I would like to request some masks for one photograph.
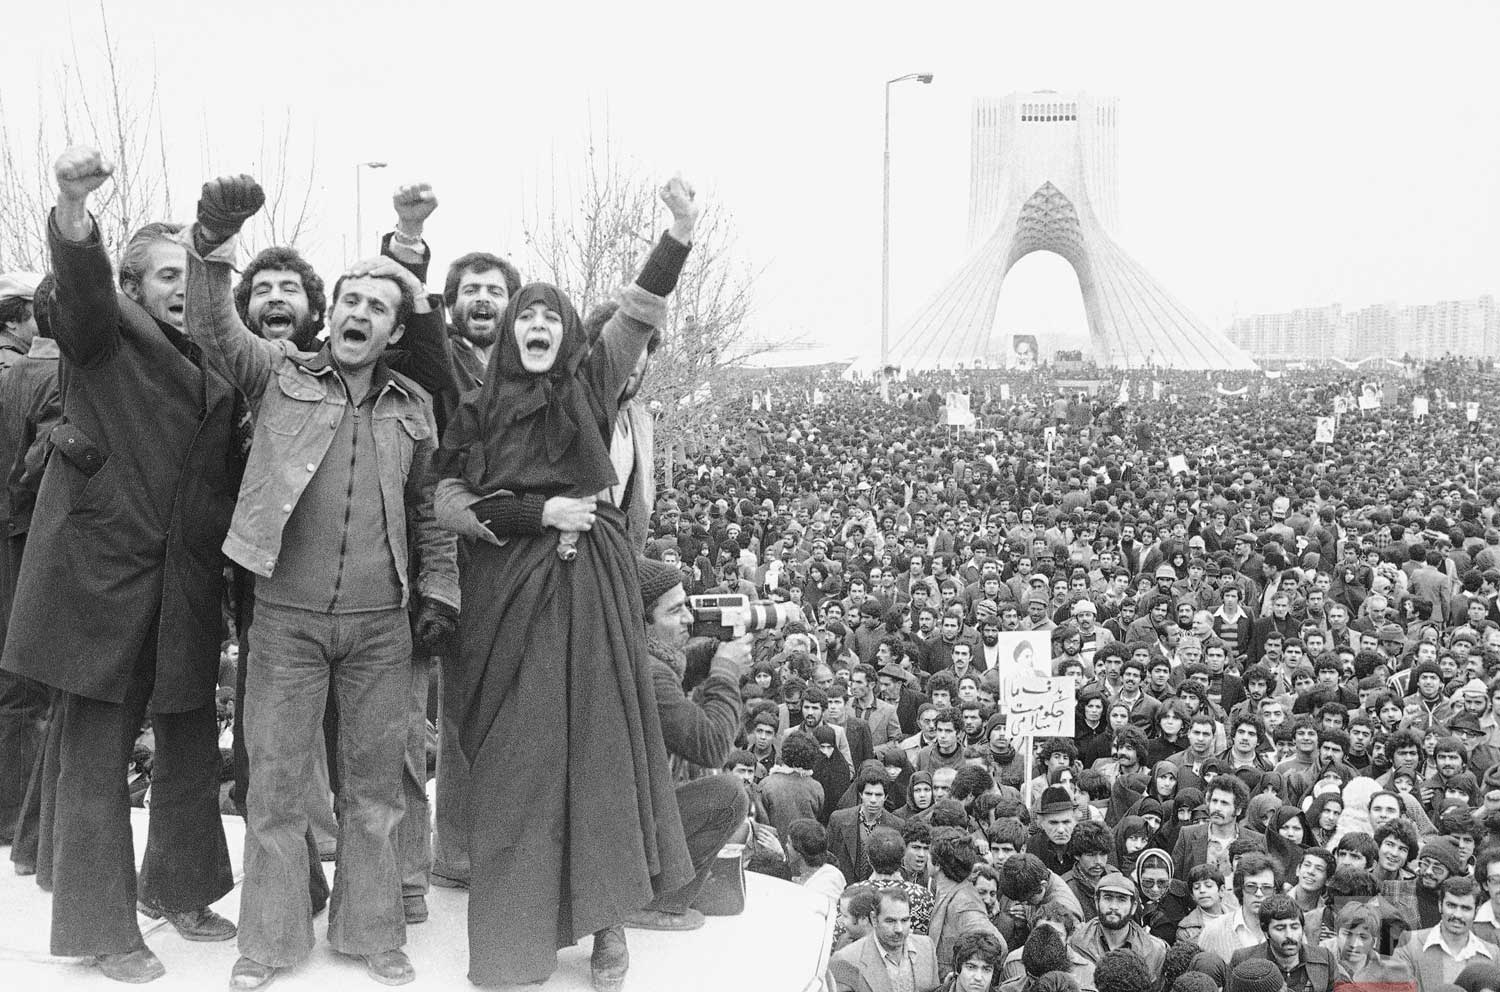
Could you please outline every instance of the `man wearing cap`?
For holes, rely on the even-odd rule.
[[[1139,956],[1151,975],[1160,975],[1168,945],[1134,920],[1135,914],[1141,902],[1134,882],[1118,872],[1112,872],[1104,876],[1094,891],[1098,915],[1076,929],[1068,942],[1070,949],[1086,963],[1076,964],[1073,972],[1083,992],[1095,991],[1094,968],[1107,952],[1123,949],[1128,950]]]
[[[1442,919],[1441,894],[1441,885],[1449,878],[1468,874],[1469,867],[1468,860],[1461,852],[1456,841],[1446,835],[1428,839],[1421,847],[1419,856],[1414,865],[1417,876],[1416,912],[1419,927],[1435,927]]]
[[[39,274],[27,272],[13,272],[0,275],[0,371],[10,368],[17,360],[27,354],[37,329],[33,300],[42,278]]]
[[[704,915],[690,905],[703,887],[719,850],[746,819],[748,796],[735,776],[709,774],[721,767],[738,731],[740,704],[739,683],[749,673],[751,634],[718,645],[705,678],[689,697],[683,689],[692,616],[677,568],[660,561],[640,557],[638,562],[647,647],[663,737],[677,781],[676,798],[696,876],[679,890],[659,895],[651,904],[626,916],[625,926],[661,930],[688,930],[703,926]]]
[[[1260,903],[1257,914],[1265,939],[1258,944],[1235,951],[1229,962],[1229,977],[1225,987],[1226,992],[1267,992],[1276,988],[1296,989],[1302,992],[1331,992],[1337,975],[1337,964],[1332,951],[1322,946],[1304,942],[1303,912],[1289,896],[1274,893]]]

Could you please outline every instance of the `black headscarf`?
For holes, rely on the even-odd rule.
[[[501,489],[552,494],[591,495],[617,483],[605,435],[610,428],[616,397],[600,397],[587,376],[588,341],[581,320],[565,293],[548,283],[530,283],[511,298],[500,320],[499,335],[489,359],[484,386],[465,396],[433,462],[440,477],[460,477],[477,493],[488,494]],[[555,362],[548,373],[535,374],[525,371],[513,329],[519,314],[540,301],[562,317],[563,331]]]

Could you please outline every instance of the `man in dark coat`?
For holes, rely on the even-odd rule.
[[[150,913],[167,915],[182,934],[196,940],[229,940],[236,928],[206,907],[231,890],[233,879],[218,806],[218,762],[215,694],[222,625],[223,561],[220,551],[238,482],[237,403],[233,388],[205,367],[198,349],[182,334],[185,251],[171,241],[171,226],[150,225],[135,234],[122,257],[119,295],[110,284],[110,264],[86,200],[113,172],[97,150],[74,147],[57,160],[58,203],[47,225],[55,284],[49,317],[60,351],[65,423],[51,431],[53,452],[45,469],[0,666],[58,689],[59,753],[51,952],[59,956],[93,957],[109,977],[138,983],[161,975],[165,968],[144,943],[136,917],[137,901]],[[149,835],[138,892],[124,766],[149,706],[156,740]]]
[[[45,301],[50,298],[52,281],[48,276],[37,289],[39,302],[34,313],[36,332],[24,357],[17,359],[0,380],[0,434],[6,441],[0,456],[0,472],[8,476],[0,497],[0,539],[4,549],[4,571],[0,575],[3,597],[0,601],[0,625],[9,615],[44,461],[47,437],[61,416],[61,399],[57,389],[59,353],[45,317]],[[6,827],[14,826],[11,858],[18,874],[27,875],[37,871],[44,790],[48,797],[48,824],[50,828],[52,790],[43,775],[42,735],[48,724],[49,692],[40,682],[0,672],[0,685],[6,686],[0,708],[9,714],[13,702],[28,715],[23,733],[33,734],[31,759],[0,743],[0,756],[12,763],[3,773],[21,775],[20,808],[13,821],[0,822],[0,837]],[[54,736],[51,754],[55,774],[56,750]],[[0,813],[9,816],[8,804],[0,802]],[[50,869],[44,884],[50,888]],[[50,843],[47,854],[50,868]]]
[[[0,671],[0,843],[12,843],[22,812],[30,773],[36,755],[47,704],[46,687],[31,679]],[[40,279],[29,273],[0,274],[0,478],[7,476],[22,446],[25,408],[19,386],[26,384],[10,371],[24,360],[37,331],[34,296]],[[8,540],[9,502],[0,489],[0,647],[3,643],[19,565],[19,554],[13,554]],[[34,852],[28,860],[34,864]]]
[[[867,770],[862,773],[853,785],[858,805],[834,811],[831,816],[827,833],[828,851],[847,882],[851,884],[868,878],[872,871],[867,849],[868,839],[876,828],[884,826],[900,831],[903,820],[886,810],[884,805],[889,782],[884,771]]]

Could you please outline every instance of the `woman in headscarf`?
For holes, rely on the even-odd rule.
[[[1294,806],[1282,806],[1272,814],[1265,827],[1264,836],[1268,853],[1277,864],[1279,877],[1286,879],[1291,878],[1302,858],[1303,851],[1312,845],[1309,837],[1311,830],[1300,809]]]
[[[1152,833],[1151,829],[1144,819],[1138,816],[1131,815],[1123,818],[1114,830],[1115,844],[1113,863],[1118,870],[1128,875],[1133,873],[1139,855],[1149,847]]]
[[[456,641],[461,687],[460,745],[471,768],[470,813],[469,979],[478,985],[544,982],[557,967],[556,951],[593,933],[592,971],[595,989],[619,989],[629,962],[622,922],[657,896],[681,888],[694,876],[668,766],[644,638],[644,605],[636,561],[619,504],[629,497],[629,479],[620,479],[610,453],[621,398],[636,376],[649,339],[666,318],[666,301],[683,266],[699,210],[690,187],[675,178],[661,192],[674,219],[592,348],[572,303],[554,285],[526,285],[507,304],[482,387],[464,397],[433,463],[440,482],[436,509],[441,521],[467,538],[461,580],[464,607]]]
[[[1204,800],[1203,793],[1195,787],[1181,787],[1177,791],[1174,799],[1166,805],[1163,825],[1158,832],[1159,846],[1167,851],[1174,849],[1179,834],[1182,828],[1198,821]]]
[[[816,817],[826,827],[833,811],[839,808],[839,804],[846,791],[852,788],[853,773],[848,763],[838,749],[836,736],[831,726],[822,723],[813,730],[813,735],[819,746],[820,753],[814,765],[811,778],[823,787],[824,802]],[[861,767],[878,768],[882,777],[885,771],[876,759],[867,759]]]
[[[931,773],[926,771],[918,771],[911,776],[907,804],[896,811],[896,815],[904,820],[920,816],[928,812],[934,804],[933,782]]]
[[[1311,835],[1307,846],[1317,846],[1332,850],[1338,830],[1339,820],[1344,807],[1342,795],[1337,791],[1331,791],[1313,797],[1306,811],[1306,819],[1311,829]]]

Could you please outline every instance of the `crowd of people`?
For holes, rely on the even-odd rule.
[[[230,987],[255,990],[308,958],[325,907],[330,945],[388,985],[412,981],[405,928],[425,922],[430,884],[466,890],[470,981],[504,987],[546,981],[561,949],[590,936],[594,988],[618,991],[628,972],[627,928],[686,931],[744,906],[745,882],[727,863],[796,883],[836,914],[827,988],[924,992],[1321,992],[1363,982],[1416,992],[1500,992],[1500,473],[1488,450],[1500,389],[1490,364],[1469,359],[1263,374],[1101,369],[951,370],[846,381],[830,369],[740,376],[703,433],[671,452],[657,478],[648,372],[701,207],[680,178],[661,189],[672,224],[619,299],[581,316],[563,293],[482,250],[459,256],[430,293],[424,224],[438,203],[427,185],[401,186],[381,256],[356,263],[331,289],[293,248],[266,248],[235,276],[235,234],[265,198],[246,175],[206,183],[193,225],[147,224],[112,264],[87,207],[112,170],[97,151],[75,147],[58,159],[50,274],[0,276],[0,472],[6,473],[0,815],[15,867],[52,893],[52,949],[133,983],[162,975],[136,914],[167,919],[184,938],[239,941]],[[1022,739],[1006,727],[1003,634],[1045,631],[1052,675],[1072,679],[1074,736]],[[245,875],[238,922],[209,908],[233,886],[219,805],[226,777],[229,808],[246,818]],[[694,638],[713,622],[691,597],[713,594],[776,605],[761,628]],[[130,806],[149,785],[149,837],[139,873],[131,846]],[[220,761],[220,720],[231,713],[231,757]]]

